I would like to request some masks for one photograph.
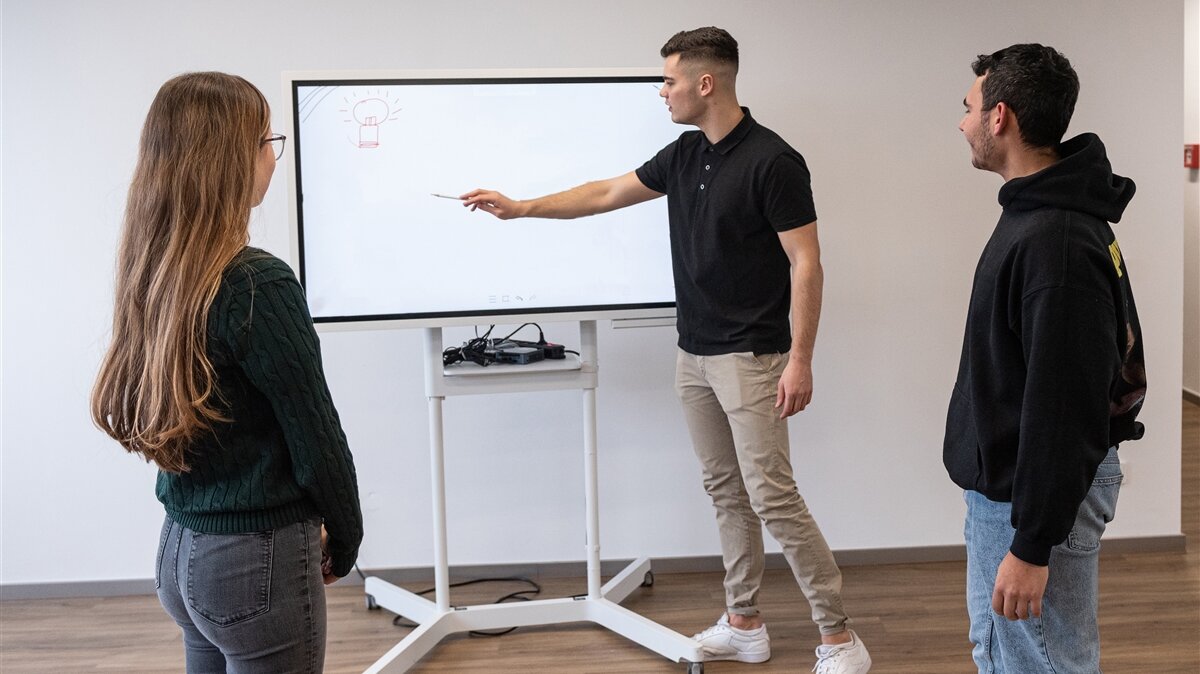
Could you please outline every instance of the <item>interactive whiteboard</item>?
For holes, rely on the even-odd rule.
[[[286,73],[285,86],[290,102],[291,189],[294,256],[315,322],[398,321],[415,327],[522,320],[525,316],[562,315],[564,320],[669,314],[674,302],[665,198],[610,213],[568,221],[527,219],[501,221],[481,211],[469,212],[459,201],[433,195],[457,196],[477,187],[496,189],[515,199],[535,197],[632,171],[686,130],[672,123],[658,91],[662,73],[641,68],[636,71],[534,71],[379,74]]]

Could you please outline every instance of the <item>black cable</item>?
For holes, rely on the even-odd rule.
[[[494,360],[494,356],[486,352],[492,345],[491,334],[494,324],[481,336],[477,335],[459,347],[450,347],[443,350],[443,365],[448,366],[459,362],[468,361],[481,366],[489,366]]]
[[[541,327],[538,323],[529,322],[523,324],[514,330],[500,341],[506,341],[513,337],[518,332],[526,326],[533,326],[537,328],[539,332],[538,341],[532,342],[517,340],[515,343],[522,346],[547,347],[547,341],[545,340],[544,333]],[[563,349],[563,353],[569,353],[578,356],[581,354],[577,351],[568,349]]]
[[[489,582],[520,582],[533,586],[529,589],[516,591],[503,596],[491,603],[496,604],[503,603],[511,599],[525,601],[530,601],[531,597],[525,595],[537,596],[541,591],[541,587],[537,582],[525,577],[499,577],[497,578],[480,578],[449,584],[450,588],[461,587],[474,584]],[[515,631],[516,627],[502,630],[478,631],[468,632],[472,636],[500,636]],[[393,625],[408,628],[416,628],[418,624],[407,620],[402,615],[398,615],[393,618]],[[365,582],[367,577],[356,562],[352,567]],[[421,596],[434,592],[437,588],[428,588],[414,594]]]
[[[499,604],[511,600],[529,601],[541,592],[541,586],[533,580],[523,577],[499,577],[497,578],[480,578],[449,584],[450,588],[461,587],[480,583],[499,582],[518,582],[530,585],[530,589],[516,591],[503,596],[493,602],[493,604]],[[502,636],[513,631],[518,627],[512,627],[507,629],[495,630],[474,630],[469,632],[469,636],[486,637]],[[393,620],[393,625],[400,627],[415,628],[418,624],[407,619],[401,615],[397,615]],[[437,588],[428,588],[413,594],[421,596],[434,592]]]
[[[506,341],[510,339],[518,332],[522,329],[528,326],[532,326],[538,328],[539,336],[536,345],[545,345],[546,343],[543,331],[541,327],[538,323],[528,322],[519,326],[502,339],[501,341]]]

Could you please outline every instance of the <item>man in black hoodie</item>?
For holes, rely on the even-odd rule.
[[[960,367],[949,408],[943,459],[952,481],[964,489],[967,503],[968,602],[974,658],[981,673],[1099,672],[1097,613],[1099,537],[1114,513],[1121,476],[1116,446],[1142,436],[1142,426],[1135,421],[1146,390],[1141,333],[1124,260],[1109,223],[1118,222],[1135,189],[1131,180],[1113,174],[1100,138],[1086,133],[1061,143],[1078,95],[1078,79],[1066,57],[1049,47],[1024,43],[979,57],[972,66],[977,78],[964,100],[966,113],[960,125],[971,149],[973,166],[998,173],[1006,180],[998,195],[1003,212],[977,266],[969,308]]]

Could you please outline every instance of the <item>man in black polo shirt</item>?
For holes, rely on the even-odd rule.
[[[725,567],[726,610],[717,623],[694,637],[703,644],[706,659],[762,662],[770,658],[769,638],[756,602],[764,566],[762,522],[777,540],[811,606],[822,637],[816,670],[819,674],[855,674],[869,671],[871,660],[864,645],[849,628],[841,597],[841,575],[825,540],[797,490],[791,467],[786,418],[807,407],[812,395],[812,357],[821,303],[823,277],[809,175],[804,159],[776,134],[758,124],[736,98],[737,43],[725,30],[710,27],[678,33],[663,46],[664,84],[661,91],[675,123],[697,125],[634,172],[532,200],[516,201],[488,189],[463,194],[464,205],[501,217],[573,218],[610,211],[667,195],[679,337],[676,385],[717,518]]]

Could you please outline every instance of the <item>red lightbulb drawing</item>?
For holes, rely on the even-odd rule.
[[[366,149],[377,148],[380,144],[380,126],[387,121],[395,119],[394,113],[399,112],[400,108],[393,106],[399,101],[395,101],[390,106],[384,97],[386,92],[378,92],[374,95],[368,92],[362,97],[352,103],[350,99],[344,99],[350,108],[342,110],[349,112],[351,118],[345,121],[356,123],[358,127],[357,140],[351,139],[358,148]]]
[[[353,108],[352,115],[356,122],[360,125],[358,145],[361,148],[374,148],[379,146],[379,125],[388,118],[390,111],[386,102],[378,98],[370,98],[359,101]]]

